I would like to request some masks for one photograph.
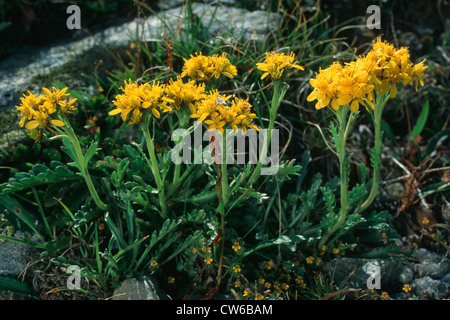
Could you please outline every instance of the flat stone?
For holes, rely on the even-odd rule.
[[[137,278],[133,278],[124,280],[120,286],[115,290],[112,299],[115,300],[168,300],[167,296],[160,288],[155,278],[148,276],[144,276]]]
[[[415,279],[411,284],[411,288],[416,295],[423,299],[444,299],[448,294],[448,285],[441,281],[433,279],[427,275],[426,277],[420,278]]]
[[[370,271],[375,268],[379,268],[380,274],[380,289],[384,291],[393,292],[400,291],[404,284],[411,283],[414,276],[412,264],[405,259],[399,258],[373,259],[345,258],[335,259],[325,265],[325,270],[334,281],[335,285],[339,287],[343,285],[346,287],[368,289],[368,281],[374,274]],[[375,284],[374,278],[372,283]]]

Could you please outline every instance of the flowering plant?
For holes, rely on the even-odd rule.
[[[327,243],[330,237],[344,225],[349,211],[349,201],[348,188],[350,156],[346,152],[346,141],[350,132],[352,123],[358,114],[360,105],[364,106],[374,120],[375,145],[372,151],[373,178],[371,191],[364,201],[360,198],[355,213],[347,223],[354,224],[359,214],[367,209],[374,200],[377,194],[380,180],[381,146],[382,141],[381,120],[383,110],[388,100],[396,96],[398,83],[415,85],[416,91],[418,83],[423,84],[424,71],[427,67],[423,65],[425,60],[417,64],[410,62],[408,48],[395,49],[394,46],[377,38],[373,45],[372,50],[365,55],[343,66],[335,61],[330,67],[319,71],[316,78],[309,81],[314,90],[309,94],[307,101],[317,100],[316,109],[321,109],[327,107],[336,115],[338,127],[331,125],[330,130],[339,159],[341,183],[340,188],[341,209],[337,219],[331,209],[328,221],[323,226],[324,233],[319,244],[319,248]]]

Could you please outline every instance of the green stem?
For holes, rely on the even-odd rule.
[[[341,208],[339,218],[336,224],[332,225],[334,226],[328,230],[321,239],[319,245],[320,249],[327,241],[331,235],[341,227],[344,223],[347,216],[348,210],[348,176],[349,178],[348,168],[346,162],[346,150],[345,152],[346,141],[350,124],[352,119],[351,115],[347,121],[348,107],[342,107],[336,112],[339,124],[339,130],[338,134],[339,142],[338,149],[340,173],[340,196]]]
[[[377,158],[373,158],[373,172],[372,185],[371,190],[366,200],[357,208],[356,213],[360,213],[364,211],[372,204],[376,197],[378,193],[380,181],[381,154],[382,138],[381,120],[384,107],[389,98],[389,93],[381,97],[377,92],[376,96],[375,109],[373,112],[373,118],[375,135],[375,139],[373,153]]]
[[[154,143],[149,131],[149,118],[147,115],[147,119],[142,122],[141,127],[143,133],[145,138],[146,144],[150,158],[151,165],[151,169],[154,176],[155,181],[157,185],[158,193],[158,197],[161,210],[161,217],[165,219],[167,218],[167,207],[164,190],[164,186],[162,182],[157,161],[155,153]]]
[[[226,155],[227,148],[226,139],[227,135],[226,134],[226,130],[224,130],[224,132],[222,136],[223,142],[222,151],[221,172],[221,185],[222,197],[223,207],[225,208],[229,198],[229,187],[228,182],[227,161],[227,153]]]
[[[258,162],[253,172],[246,185],[247,188],[251,186],[259,178],[262,165],[265,160],[269,145],[270,146],[272,131],[273,130],[278,109],[284,97],[289,86],[285,83],[280,81],[274,81],[274,91],[271,105],[269,115],[270,116],[268,129],[267,134],[263,143],[263,148],[259,157]]]
[[[96,205],[102,210],[107,210],[108,208],[101,200],[95,188],[88,170],[87,165],[85,162],[85,157],[83,153],[78,139],[73,129],[70,125],[68,121],[64,121],[64,119],[60,119],[65,122],[66,126],[62,127],[71,143],[74,148],[78,162],[79,168],[80,166],[81,173],[84,178],[89,191]]]

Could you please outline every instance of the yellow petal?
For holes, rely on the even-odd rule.
[[[53,119],[49,121],[51,122],[50,123],[54,125],[55,126],[56,126],[60,127],[65,125],[65,123],[64,122],[60,120]]]
[[[390,97],[391,99],[395,98],[397,92],[397,88],[396,84],[392,84],[390,91]]]
[[[122,109],[115,109],[111,111],[110,110],[109,115],[114,116],[112,115],[116,115],[122,112]]]
[[[30,121],[25,125],[25,128],[31,130],[29,129],[34,129],[39,126],[40,123],[38,122],[40,121],[34,120]]]
[[[359,104],[357,100],[353,100],[351,104],[351,111],[352,113],[356,113],[359,109]]]

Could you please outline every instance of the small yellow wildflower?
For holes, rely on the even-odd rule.
[[[237,288],[241,287],[242,283],[241,285],[241,281],[237,280],[236,282],[235,280],[234,286]]]
[[[424,217],[422,221],[422,224],[427,225],[431,222],[430,221],[427,217]]]
[[[175,282],[175,278],[173,276],[169,276],[167,281],[168,281],[169,284],[173,284]]]
[[[305,284],[303,277],[299,276],[297,276],[297,278],[295,280],[299,286],[304,287],[306,286],[306,282]]]
[[[255,300],[263,300],[264,299],[264,295],[263,295],[260,293],[258,293],[255,298]]]
[[[239,265],[235,265],[234,267],[233,265],[233,271],[236,273],[240,273],[241,271],[241,269]]]
[[[156,267],[158,264],[156,260],[153,260],[150,265],[150,267]]]
[[[270,282],[265,282],[264,286],[268,289],[272,286]]]
[[[232,247],[232,249],[236,252],[242,249],[241,248],[241,247],[239,242],[235,242]]]
[[[407,292],[411,291],[411,286],[410,288],[409,284],[405,284],[402,289],[405,293],[409,293]]]
[[[280,80],[282,76],[284,71],[291,68],[295,68],[301,70],[305,70],[301,66],[296,63],[295,58],[295,54],[291,52],[289,56],[287,56],[283,53],[269,52],[265,52],[266,58],[263,63],[257,63],[256,65],[258,69],[265,73],[260,77],[263,79],[269,75],[271,76],[274,81]]]
[[[389,296],[387,292],[383,292],[381,296],[382,299],[387,299]]]
[[[231,64],[227,57],[225,52],[220,57],[219,55],[209,56],[203,56],[201,52],[200,54],[196,53],[195,56],[191,55],[189,59],[184,59],[185,62],[181,76],[182,77],[189,76],[192,80],[197,81],[210,81],[213,77],[218,78],[222,75],[227,77],[232,78],[237,74],[237,70],[235,66]]]
[[[212,257],[208,257],[203,260],[209,265],[211,264],[213,260]]]
[[[269,270],[270,270],[274,267],[275,263],[274,262],[270,260],[271,261],[267,261],[265,264],[265,268]]]
[[[244,297],[249,296],[252,292],[251,293],[250,289],[246,288],[243,293],[243,295]]]
[[[203,252],[206,252],[211,253],[211,247],[209,247],[203,246],[202,249]]]
[[[339,248],[335,248],[332,250],[333,254],[338,254],[340,252]]]
[[[282,289],[286,291],[289,289],[289,285],[285,283],[282,284]]]
[[[306,260],[307,264],[312,264],[314,262],[314,258],[311,256],[307,257]]]
[[[321,266],[323,262],[321,258],[317,258],[316,260],[316,264],[317,266]]]
[[[261,277],[258,279],[258,283],[260,284],[264,284],[265,283],[265,279]]]

